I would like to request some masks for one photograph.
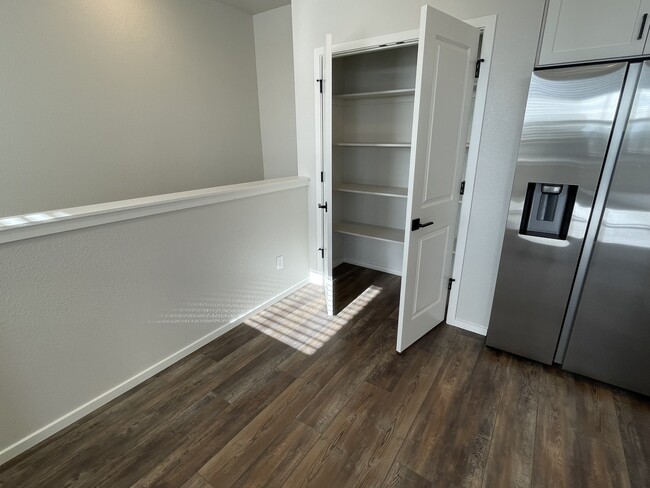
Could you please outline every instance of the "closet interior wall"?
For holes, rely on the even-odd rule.
[[[405,45],[359,53],[335,56],[333,60],[333,127],[332,170],[333,198],[332,207],[333,241],[333,266],[346,262],[398,275],[402,272],[403,249],[414,102],[414,95],[417,55],[417,45]]]

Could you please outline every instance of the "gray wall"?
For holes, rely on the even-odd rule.
[[[295,99],[291,17],[291,6],[289,5],[258,14],[253,17],[255,38],[256,59],[264,172],[265,179],[297,175],[297,153]]]
[[[533,67],[545,0],[429,0],[429,4],[460,19],[467,19],[498,13],[494,51],[471,215],[462,286],[459,299],[458,319],[487,327],[496,277],[503,232],[530,77]],[[333,44],[419,28],[420,0],[293,0],[293,21],[299,174],[310,177],[316,182],[314,92],[314,49],[323,46],[326,32],[333,34]],[[309,209],[310,247],[310,265],[313,270],[320,270],[315,207],[315,183],[311,184]]]
[[[263,173],[252,16],[212,0],[100,1],[70,0],[7,0],[0,3],[0,214],[5,216],[262,179]]]
[[[158,363],[173,355],[173,362],[191,352],[191,344],[308,278],[306,188],[301,187],[246,198],[4,244],[0,245],[0,450],[0,464],[155,373]],[[284,255],[284,269],[276,271],[276,256]]]

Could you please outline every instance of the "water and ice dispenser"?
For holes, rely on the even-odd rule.
[[[532,182],[528,184],[519,234],[521,234],[562,240],[566,239],[578,189],[577,185],[556,184]]]

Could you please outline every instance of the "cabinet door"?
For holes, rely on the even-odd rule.
[[[642,55],[648,30],[648,15],[650,11],[650,0],[549,0],[545,24],[542,37],[538,65],[547,65],[580,62],[584,61]]]
[[[422,9],[416,79],[412,141],[404,250],[404,256],[397,343],[397,351],[402,351],[444,320],[448,281],[450,277],[453,246],[457,221],[460,183],[464,159],[479,34],[478,29],[425,5]],[[415,218],[421,225],[411,224]]]

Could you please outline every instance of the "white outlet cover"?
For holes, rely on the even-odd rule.
[[[283,257],[282,255],[276,258],[276,269],[279,270],[283,269],[284,266]]]

